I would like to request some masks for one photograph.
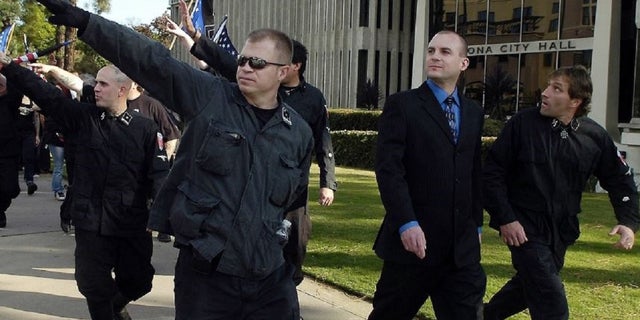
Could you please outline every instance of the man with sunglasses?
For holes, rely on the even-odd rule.
[[[292,48],[291,41],[284,33],[270,29],[255,30],[248,35],[236,71],[237,84],[200,71],[171,57],[170,52],[162,45],[133,30],[76,7],[63,0],[37,0],[51,11],[50,23],[78,28],[81,39],[150,92],[158,100],[178,113],[185,122],[183,137],[171,171],[154,202],[148,229],[174,234],[176,247],[180,250],[175,270],[175,319],[297,319],[297,297],[294,283],[284,263],[282,252],[283,239],[279,236],[284,211],[307,186],[313,141],[312,132],[304,120],[277,97],[278,89],[289,69]]]
[[[307,122],[313,131],[316,161],[320,170],[318,203],[323,206],[328,206],[333,203],[335,190],[337,190],[337,184],[335,176],[335,161],[329,127],[328,112],[325,99],[321,91],[305,81],[304,76],[308,55],[308,49],[301,43],[293,39],[293,58],[288,74],[282,82],[279,91],[280,97],[300,114]],[[231,81],[235,79],[233,55],[206,37],[201,37],[201,33],[194,27],[185,2],[181,0],[179,4],[180,12],[185,31],[170,22],[167,29],[171,33],[179,37],[190,50],[194,57],[201,60],[214,70]],[[295,271],[293,276],[296,284],[300,284],[303,279],[302,267],[311,230],[311,221],[308,211],[308,190],[303,194],[287,209],[286,218],[292,222],[291,231],[291,237],[284,250],[285,259]]]

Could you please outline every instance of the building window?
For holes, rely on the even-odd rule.
[[[382,1],[377,1],[376,12],[376,27],[379,29],[381,26],[382,5]]]
[[[552,65],[552,54],[550,53],[545,53],[543,57],[543,63],[544,67],[551,67]]]
[[[368,27],[369,11],[369,1],[367,0],[360,0],[360,5],[359,26],[362,27]]]
[[[557,18],[555,19],[550,20],[549,27],[548,33],[549,32],[554,32],[558,31],[558,20]]]
[[[402,31],[403,31],[404,19],[405,9],[404,11],[405,5],[405,0],[401,0],[400,3],[399,22],[399,30]]]
[[[455,12],[446,12],[445,15],[445,24],[449,25],[450,24],[454,24],[455,22]]]
[[[559,12],[559,2],[554,2],[552,5],[552,12],[550,13],[554,14],[558,14]]]
[[[393,22],[393,0],[389,0],[388,7],[388,29],[391,30],[392,30]]]
[[[597,0],[583,0],[582,11],[582,25],[592,26],[595,25],[596,11],[596,4]]]

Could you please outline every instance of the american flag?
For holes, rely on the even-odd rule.
[[[5,26],[3,30],[0,33],[0,51],[2,52],[6,52],[7,48],[8,48],[9,40],[14,24],[10,24],[12,25]]]
[[[227,25],[228,18],[225,16],[217,31],[212,40],[217,43],[217,44],[235,57],[237,57],[238,53],[237,50],[232,43],[231,39],[230,39],[226,25]]]

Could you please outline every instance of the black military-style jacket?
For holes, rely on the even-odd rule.
[[[2,68],[2,72],[41,108],[44,115],[53,118],[73,140],[76,144],[73,189],[73,196],[69,205],[72,220],[76,228],[91,231],[110,236],[137,236],[145,234],[149,215],[148,201],[160,187],[169,169],[166,154],[162,148],[162,137],[153,121],[130,110],[117,117],[109,117],[104,110],[92,104],[81,103],[66,97],[54,86],[46,83],[31,71],[13,63]]]
[[[147,90],[155,98],[178,113],[186,124],[174,164],[153,205],[149,225],[151,229],[175,234],[177,246],[188,246],[210,261],[219,256],[217,271],[245,278],[264,278],[283,264],[282,246],[276,233],[282,222],[284,211],[307,186],[313,140],[310,128],[301,117],[286,104],[280,101],[273,117],[262,126],[236,84],[196,69],[173,58],[165,47],[130,29],[92,14],[88,24],[80,38]]]
[[[529,240],[539,241],[557,246],[571,245],[579,236],[578,214],[581,210],[581,196],[588,179],[592,173],[599,179],[601,186],[607,190],[618,222],[636,231],[640,224],[640,214],[638,210],[638,194],[631,170],[623,160],[608,133],[594,121],[586,117],[576,118],[567,126],[554,119],[540,115],[538,107],[521,111],[509,121],[488,154],[483,172],[484,192],[484,205],[491,217],[490,226],[499,230],[500,226],[517,220],[522,224]]]

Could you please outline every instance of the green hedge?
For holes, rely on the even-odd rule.
[[[378,127],[378,119],[382,111],[376,110],[371,111],[359,109],[329,109],[329,117],[330,127],[332,131],[350,130],[363,131],[377,131]],[[492,136],[495,137],[500,133],[504,126],[504,121],[488,118],[485,122],[483,129],[483,136],[488,137]]]
[[[359,109],[329,109],[329,120],[331,131],[351,130],[368,131],[377,131],[378,127],[378,119],[382,111],[371,111]]]
[[[377,138],[377,131],[371,131],[339,130],[332,132],[332,140],[335,154],[336,164],[338,166],[357,168],[370,170],[374,170],[375,164],[375,157]],[[483,159],[492,144],[495,140],[495,137],[482,137],[482,149]]]
[[[332,140],[335,156],[337,166],[351,167],[372,170],[374,169],[376,143],[377,139],[377,131],[338,130],[331,133]]]

